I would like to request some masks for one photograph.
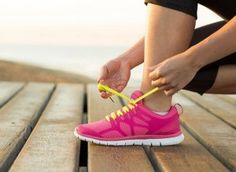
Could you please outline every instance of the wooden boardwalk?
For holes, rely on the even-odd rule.
[[[186,138],[183,143],[177,146],[160,147],[142,146],[138,146],[118,147],[97,145],[80,141],[75,138],[73,134],[73,130],[76,125],[82,122],[91,122],[104,118],[104,116],[124,105],[122,100],[115,98],[115,103],[100,98],[95,85],[66,84],[38,83],[0,82],[0,172],[10,171],[25,172],[37,171],[42,172],[46,171],[51,172],[57,171],[68,172],[74,171],[87,172],[151,172],[155,171],[174,172],[208,172],[215,171],[219,172],[230,171],[236,171],[236,95],[208,95],[200,96],[194,93],[183,91],[174,97],[174,101],[182,104],[184,108],[184,112],[181,116],[182,129]],[[128,94],[136,88],[128,88],[124,91]]]

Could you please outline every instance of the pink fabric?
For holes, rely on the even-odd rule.
[[[76,130],[79,135],[102,140],[110,140],[110,141],[114,140],[137,139],[160,138],[165,138],[177,136],[182,133],[180,129],[179,119],[179,115],[175,106],[172,106],[167,114],[163,116],[160,116],[152,112],[149,108],[144,106],[141,100],[136,107],[132,110],[125,114],[121,117],[119,117],[115,120],[108,121],[104,119],[99,121],[87,124],[82,124],[77,127]],[[144,94],[140,91],[136,91],[132,94],[131,98],[135,99]]]

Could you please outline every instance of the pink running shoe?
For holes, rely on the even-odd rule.
[[[175,145],[180,143],[184,140],[184,136],[181,131],[179,121],[179,114],[177,111],[176,105],[172,106],[169,111],[165,116],[161,116],[154,113],[149,109],[145,107],[142,100],[135,105],[130,104],[117,111],[112,113],[104,119],[99,121],[87,124],[82,124],[75,128],[74,134],[82,140],[104,145],[112,145],[116,146],[125,145],[153,145],[158,146]],[[143,95],[143,93],[139,91],[135,91],[130,98],[135,99]]]

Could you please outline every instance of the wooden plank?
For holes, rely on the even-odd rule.
[[[36,126],[10,170],[11,171],[24,172],[39,171],[43,172],[48,171],[48,172],[55,171],[78,171],[79,167],[79,154],[80,142],[74,137],[73,132],[74,128],[77,124],[81,122],[82,118],[83,102],[84,90],[82,85],[74,84],[59,84],[56,89],[49,103]]]
[[[212,94],[205,94],[201,96],[202,95],[188,91],[182,91],[181,93],[185,96],[199,105],[203,108],[210,112],[219,118],[224,121],[235,129],[236,129],[236,106],[233,105],[227,102]]]
[[[88,170],[91,172],[111,172],[109,171],[116,172],[127,172],[131,171],[140,172],[146,171],[144,172],[154,171],[154,170],[144,151],[142,147],[136,146],[121,147],[107,146],[103,146],[89,143],[88,148]],[[86,88],[88,88],[88,106],[89,122],[95,121],[104,118],[108,114],[115,110],[119,109],[121,106],[118,101],[114,96],[115,103],[113,103],[109,100],[101,100],[98,93],[97,89],[95,85],[90,85]]]
[[[160,171],[177,172],[175,171],[187,172],[191,171],[192,172],[207,171],[222,172],[227,171],[229,170],[213,156],[199,143],[184,129],[182,129],[183,132],[185,137],[184,142],[179,145],[175,146],[159,147],[152,147],[148,146],[146,147],[148,154],[154,162]],[[137,87],[133,86],[134,87],[129,87],[125,89],[125,94],[129,95],[132,91],[136,90]],[[177,102],[181,104],[181,101],[175,99],[175,102]]]
[[[225,101],[226,101],[234,105],[235,107],[236,105],[236,95],[228,95],[218,94],[217,96]]]
[[[16,94],[17,94],[19,90],[23,88],[24,84],[25,83],[19,82],[7,82],[1,81],[0,84],[0,107],[1,107],[7,102]]]
[[[185,130],[183,128],[182,130],[184,134],[185,138],[184,142],[179,145],[175,146],[163,147],[151,147],[150,154],[150,155],[154,157],[161,171],[176,172],[174,171],[189,172],[189,171],[194,172],[204,171],[211,172],[221,172],[230,171],[225,167],[213,156],[199,143]]]
[[[7,170],[15,158],[25,142],[31,132],[31,130],[34,126],[37,121],[47,102],[54,87],[54,84],[48,84],[30,83],[16,96],[0,110],[0,139],[1,137],[0,144],[0,171],[7,171]]]
[[[234,171],[236,170],[236,130],[205,110],[200,107],[195,103],[191,101],[185,97],[177,94],[174,98],[178,100],[184,107],[184,113],[181,118],[182,123],[185,128],[192,133],[197,140],[202,144],[214,155],[231,170]]]

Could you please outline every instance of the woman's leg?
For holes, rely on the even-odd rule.
[[[226,94],[236,94],[236,64],[234,65],[223,65],[219,67],[217,77],[216,75],[216,79],[213,85],[210,89],[205,92],[209,93]]]
[[[182,52],[188,48],[190,44],[195,25],[195,18],[192,16],[182,12],[163,7],[158,5],[148,4],[148,9],[147,24],[145,39],[144,67],[143,74],[141,89],[144,93],[152,89],[151,81],[149,77],[149,67],[153,66],[174,55]],[[155,111],[168,111],[171,105],[171,101],[172,97],[165,95],[163,91],[159,91],[145,99],[144,103],[151,109]]]
[[[192,91],[197,92],[200,94],[207,93],[215,93],[226,94],[230,93],[232,94],[236,93],[236,53],[234,53],[224,58],[210,64],[206,66],[199,70],[195,77],[193,79],[184,89]],[[226,21],[220,21],[222,22],[218,22],[204,26],[199,28],[194,31],[194,35],[191,44],[192,45],[196,44],[204,39],[219,29],[225,24],[226,24]]]

